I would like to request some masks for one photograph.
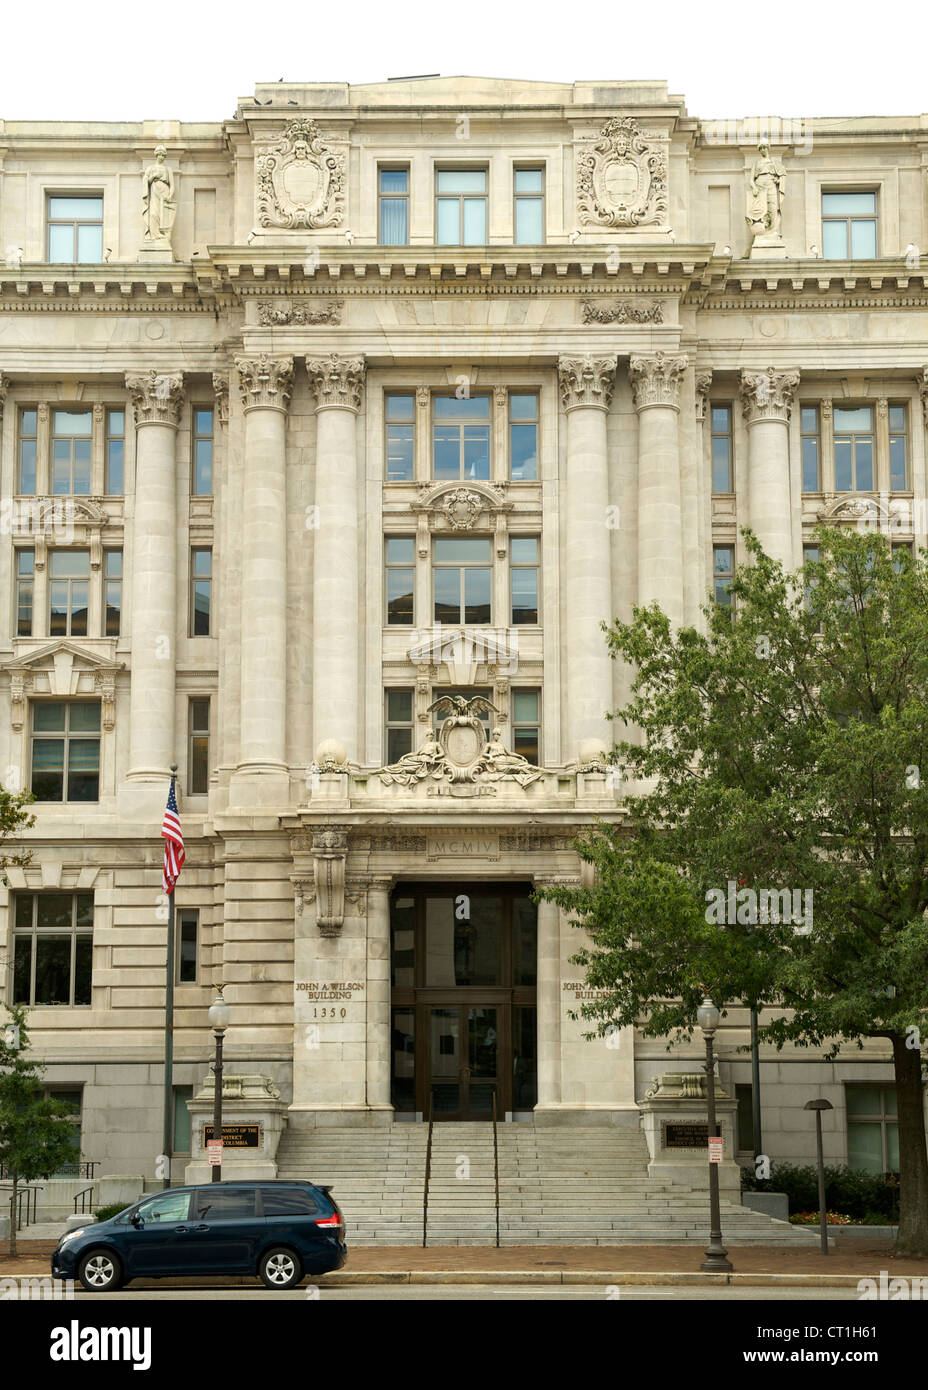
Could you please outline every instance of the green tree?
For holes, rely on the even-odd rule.
[[[922,1085],[922,1046],[928,1002],[928,552],[915,557],[892,551],[883,536],[828,528],[818,531],[819,559],[789,575],[745,532],[750,559],[732,584],[733,611],[711,603],[704,633],[688,627],[675,632],[657,606],[635,610],[632,622],[606,629],[611,652],[635,671],[629,701],[614,717],[626,726],[613,756],[640,794],[630,796],[627,826],[600,825],[584,840],[581,856],[597,868],[592,888],[554,887],[542,894],[568,909],[592,941],[573,958],[603,995],[580,1011],[598,1030],[635,1023],[649,1036],[690,1033],[704,991],[721,1004],[764,1004],[777,1010],[760,1035],[780,1048],[787,1042],[835,1056],[842,1045],[884,1038],[892,1047],[898,1107],[901,1209],[896,1254],[928,1256],[928,1171]],[[802,920],[785,921],[779,899],[765,911],[744,889],[798,891]]]

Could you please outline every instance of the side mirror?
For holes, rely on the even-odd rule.
[[[138,1213],[134,1213],[130,1219],[130,1224],[136,1229],[141,1229],[144,1223],[143,1223],[142,1219]]]

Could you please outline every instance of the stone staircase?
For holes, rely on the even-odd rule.
[[[647,1175],[647,1147],[643,1134],[634,1126],[536,1126],[528,1124],[501,1124],[498,1128],[501,1245],[598,1245],[706,1243],[708,1236],[708,1198],[705,1190],[652,1182]],[[346,1220],[346,1240],[351,1245],[421,1245],[427,1125],[398,1123],[382,1129],[341,1128],[287,1129],[278,1152],[279,1178],[299,1178],[330,1186]],[[492,1124],[439,1122],[434,1125],[427,1228],[429,1245],[495,1245],[496,1223]],[[815,1245],[816,1232],[778,1221],[723,1197],[721,1204],[722,1230],[726,1244]]]

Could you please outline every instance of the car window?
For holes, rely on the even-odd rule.
[[[292,1216],[313,1215],[318,1211],[318,1207],[311,1193],[303,1189],[292,1188],[274,1189],[262,1189],[263,1210],[265,1216]]]
[[[187,1220],[190,1196],[189,1191],[169,1191],[140,1204],[135,1214],[145,1225]]]
[[[255,1217],[256,1203],[256,1189],[252,1188],[232,1189],[212,1188],[200,1188],[197,1194],[198,1217],[212,1220],[229,1219],[246,1219]]]

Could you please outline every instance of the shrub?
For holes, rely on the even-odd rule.
[[[95,1209],[93,1213],[98,1221],[106,1221],[114,1217],[126,1209],[129,1204],[123,1203],[114,1203]]]
[[[894,1174],[875,1175],[842,1166],[825,1166],[826,1208],[846,1214],[858,1223],[868,1217],[874,1218],[873,1224],[890,1224],[896,1221],[898,1212],[898,1177]],[[745,1190],[785,1192],[788,1198],[790,1213],[816,1211],[818,1207],[818,1170],[812,1165],[797,1165],[786,1163],[774,1163],[771,1167],[771,1178],[766,1181],[757,1180],[751,1168],[742,1169],[742,1185]]]

